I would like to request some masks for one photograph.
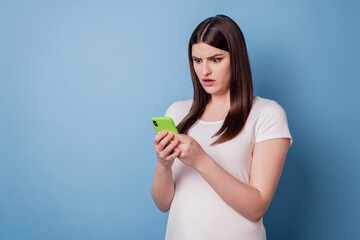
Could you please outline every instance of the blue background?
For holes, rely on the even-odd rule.
[[[227,15],[236,21],[245,35],[252,69],[256,95],[275,100],[286,110],[294,143],[290,148],[282,176],[272,203],[264,218],[268,239],[360,239],[359,216],[360,212],[359,197],[360,169],[358,140],[360,116],[357,95],[360,90],[359,82],[360,3],[352,1],[171,1],[0,1],[0,239],[163,239],[165,233],[167,214],[161,213],[152,201],[150,191],[156,157],[153,147],[154,130],[150,121],[151,116],[162,116],[172,102],[191,98],[193,94],[187,56],[187,46],[192,31],[205,18],[219,14]]]

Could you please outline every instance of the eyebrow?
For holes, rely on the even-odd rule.
[[[211,59],[217,56],[221,56],[224,54],[215,54],[211,56],[206,59]],[[191,56],[194,58],[198,59],[200,59],[194,56]]]

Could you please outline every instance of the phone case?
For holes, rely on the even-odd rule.
[[[167,130],[173,132],[177,134],[179,134],[179,133],[171,117],[152,117],[151,120],[152,123],[157,133],[158,132],[163,130]]]

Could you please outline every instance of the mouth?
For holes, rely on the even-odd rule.
[[[215,82],[215,80],[206,78],[202,79],[202,80],[205,86],[210,86],[214,84]]]

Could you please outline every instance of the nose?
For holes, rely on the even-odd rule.
[[[202,65],[202,74],[205,76],[209,76],[207,75],[211,74],[211,69],[208,62],[206,61],[204,61]]]

